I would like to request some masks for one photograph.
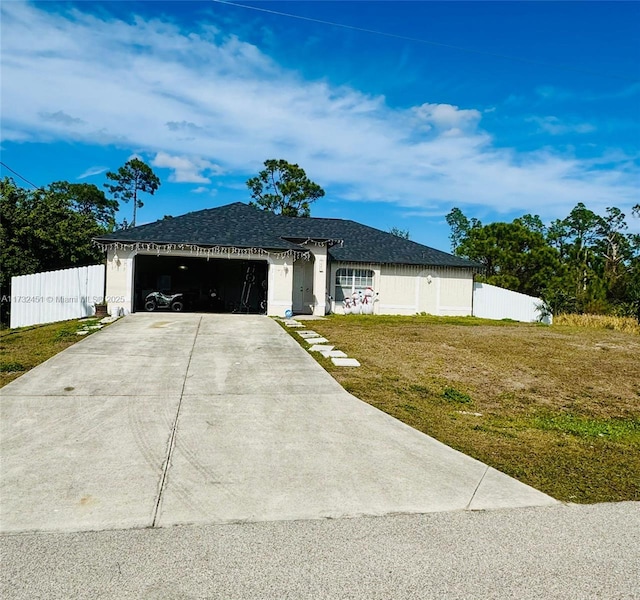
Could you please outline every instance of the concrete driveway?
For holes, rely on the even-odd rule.
[[[133,314],[80,342],[6,386],[1,392],[1,451],[0,529],[5,532],[98,530],[249,521],[267,521],[552,505],[553,499],[422,434],[346,393],[273,319],[257,316],[180,314]]]

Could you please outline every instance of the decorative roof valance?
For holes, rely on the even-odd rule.
[[[308,238],[288,236],[282,236],[282,239],[293,242],[300,245],[313,244],[322,247],[330,247],[338,245],[338,246],[342,247],[345,240],[337,238],[333,239],[327,238]]]
[[[308,260],[312,257],[310,251],[302,251],[291,249],[283,251],[270,251],[263,248],[246,248],[226,246],[201,246],[196,244],[137,242],[112,242],[106,243],[95,241],[94,243],[101,251],[115,250],[155,252],[159,255],[163,253],[169,253],[173,251],[187,251],[198,257],[223,257],[256,255],[280,259],[287,258]]]

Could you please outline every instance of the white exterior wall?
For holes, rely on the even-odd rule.
[[[419,292],[420,284],[419,275],[422,268],[400,265],[383,265],[380,269],[380,276],[376,279],[374,275],[374,291],[378,293],[376,305],[374,305],[374,311],[379,314],[413,315],[419,312]]]
[[[443,268],[438,270],[438,283],[440,292],[439,296],[438,315],[447,316],[469,316],[472,314],[473,302],[473,271],[469,269],[463,269]]]
[[[412,315],[423,312],[435,315],[457,315],[466,316],[472,314],[473,284],[473,272],[469,270],[438,267],[426,268],[420,266],[398,265],[386,265],[334,262],[331,267],[330,294],[335,299],[335,283],[337,269],[344,268],[369,269],[374,272],[374,291],[376,295],[374,306],[374,314]],[[334,300],[332,304],[332,312],[343,314],[341,303]]]
[[[499,320],[504,319],[511,319],[524,322],[540,322],[541,315],[538,307],[545,303],[541,299],[484,283],[475,283],[474,288],[474,303],[473,314],[477,317]],[[552,317],[550,314],[541,321],[552,325]]]
[[[103,264],[85,267],[81,267],[14,277],[11,278],[11,298],[10,327],[14,328],[86,317],[95,314],[94,305],[102,301],[104,293],[104,280],[105,268]]]
[[[269,265],[268,270],[268,286],[267,315],[272,316],[284,316],[286,311],[292,309],[293,273],[293,258],[287,258],[281,259],[269,257],[268,261]]]
[[[136,252],[120,250],[116,251],[110,250],[107,254],[106,276],[107,280],[106,287],[106,291],[107,311],[111,314],[115,314],[119,308],[123,310],[124,314],[129,314],[133,309],[133,291],[134,259]]]
[[[342,313],[342,304],[335,302],[335,282],[337,270],[341,268],[370,269],[374,274],[374,290],[377,294],[373,313],[386,314],[411,315],[422,312],[437,315],[472,315],[473,275],[472,270],[436,267],[427,269],[417,266],[333,262],[328,266],[327,247],[319,245],[308,244],[313,257],[308,270],[313,282],[313,292],[309,299],[310,311],[316,315],[324,315],[327,309],[326,300],[327,290],[331,298],[331,312]],[[294,258],[280,258],[258,254],[231,255],[215,257],[233,260],[266,260],[268,264],[268,281],[267,314],[271,316],[284,316],[286,310],[294,310]],[[122,308],[125,314],[133,310],[134,274],[134,258],[136,254],[154,255],[158,252],[115,251],[109,250],[107,262],[107,296],[109,312]],[[164,256],[175,256],[194,257],[194,253],[190,251],[160,252]]]
[[[312,315],[322,316],[326,314],[327,290],[326,284],[327,282],[327,268],[328,264],[327,255],[327,246],[323,244],[320,245],[311,243],[309,249],[313,256],[313,304]]]
[[[133,311],[134,277],[134,260],[136,255],[156,255],[158,252],[140,251],[109,250],[107,257],[107,289],[106,293],[109,313],[121,307],[126,314]],[[293,270],[293,258],[278,258],[257,254],[222,255],[214,257],[232,260],[260,260],[268,262],[268,282],[267,315],[272,316],[284,316],[285,311],[292,308]],[[161,256],[197,257],[192,251],[177,251],[165,252],[161,251]]]

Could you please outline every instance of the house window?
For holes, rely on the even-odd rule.
[[[335,284],[336,284],[335,295],[335,300],[341,302],[355,292],[363,291],[368,287],[373,288],[373,281],[374,273],[372,270],[364,269],[341,268],[337,270]]]

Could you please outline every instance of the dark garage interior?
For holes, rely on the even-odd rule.
[[[135,259],[134,311],[144,311],[145,299],[150,292],[161,292],[165,294],[183,293],[184,297],[184,310],[204,312],[231,312],[257,314],[266,313],[267,283],[268,265],[266,261],[257,261],[224,259],[138,255]]]

